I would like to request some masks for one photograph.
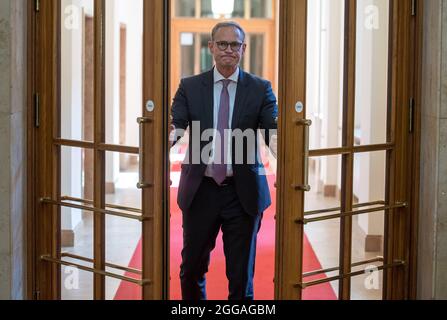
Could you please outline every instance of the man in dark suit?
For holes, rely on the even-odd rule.
[[[215,67],[210,71],[203,74],[182,80],[173,102],[171,139],[174,144],[189,127],[189,147],[182,169],[178,194],[178,203],[183,213],[183,238],[184,242],[180,275],[183,300],[206,300],[206,275],[219,230],[223,232],[224,251],[226,259],[226,275],[229,281],[229,300],[250,300],[254,299],[253,284],[257,234],[259,230],[263,213],[272,203],[262,163],[259,159],[258,134],[259,129],[263,129],[263,135],[267,145],[271,143],[271,131],[275,132],[277,128],[278,109],[276,100],[269,82],[240,70],[239,64],[246,50],[245,31],[235,22],[222,22],[213,29],[209,47],[215,61]]]

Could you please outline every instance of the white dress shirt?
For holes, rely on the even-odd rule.
[[[214,70],[214,126],[213,128],[217,131],[218,118],[220,106],[221,95],[223,87],[222,80],[226,79],[215,67]],[[228,87],[228,90],[230,98],[230,104],[229,123],[228,128],[231,129],[232,127],[232,122],[235,103],[240,70],[238,69],[228,78],[231,82]],[[231,139],[228,139],[227,156],[227,177],[233,177],[232,159]],[[212,177],[212,166],[209,164],[205,172],[205,176]],[[214,156],[214,152],[212,152],[211,158],[210,159],[213,164]],[[215,138],[214,136],[212,150],[216,149],[215,148]],[[222,141],[225,137],[221,137]]]

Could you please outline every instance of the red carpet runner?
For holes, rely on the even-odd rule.
[[[275,245],[275,226],[274,213],[276,206],[275,200],[276,196],[274,185],[275,177],[270,175],[268,179],[273,201],[272,205],[265,214],[258,238],[256,268],[254,286],[256,300],[272,300],[274,296],[274,285],[273,281],[274,275]],[[179,268],[181,261],[182,239],[182,222],[181,213],[176,203],[177,193],[177,188],[171,188],[171,231],[170,244],[171,254],[170,259],[171,289],[170,296],[172,300],[181,300],[181,294],[179,276]],[[207,277],[207,291],[209,300],[227,300],[228,291],[227,287],[228,283],[225,274],[225,261],[223,251],[222,238],[220,233],[215,250],[212,254],[211,263]],[[336,294],[330,284],[325,284],[308,288],[303,293],[303,300],[337,300]],[[304,240],[304,251],[303,264],[304,272],[314,271],[322,268],[311,245],[305,235]],[[116,293],[115,300],[141,300],[141,290],[134,284],[122,281]],[[129,264],[131,268],[141,269],[142,253],[140,241]],[[308,281],[325,278],[324,274],[306,279]],[[125,273],[131,277],[135,275]]]

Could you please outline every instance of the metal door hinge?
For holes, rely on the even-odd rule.
[[[35,12],[40,12],[40,0],[35,0]]]
[[[38,128],[40,127],[40,98],[38,93],[35,93],[34,96],[34,107],[35,127]]]
[[[409,133],[413,133],[414,131],[414,123],[415,105],[415,100],[414,98],[410,98],[409,107]]]
[[[410,0],[412,1],[411,6],[411,14],[412,16],[416,16],[417,10],[417,0]]]

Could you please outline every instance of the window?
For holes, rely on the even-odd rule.
[[[175,16],[178,17],[195,17],[196,6],[195,5],[195,0],[176,0],[175,12]]]
[[[271,0],[251,0],[251,10],[250,17],[255,18],[266,18],[271,19],[272,17],[272,4]]]
[[[233,10],[230,14],[226,14],[222,16],[215,12],[213,12],[213,0],[175,0],[175,17],[182,18],[193,18],[197,17],[213,19],[222,19],[220,18],[229,19],[248,19],[252,18],[271,19],[273,18],[273,0],[234,0],[234,5]],[[225,0],[219,0],[221,3]]]

